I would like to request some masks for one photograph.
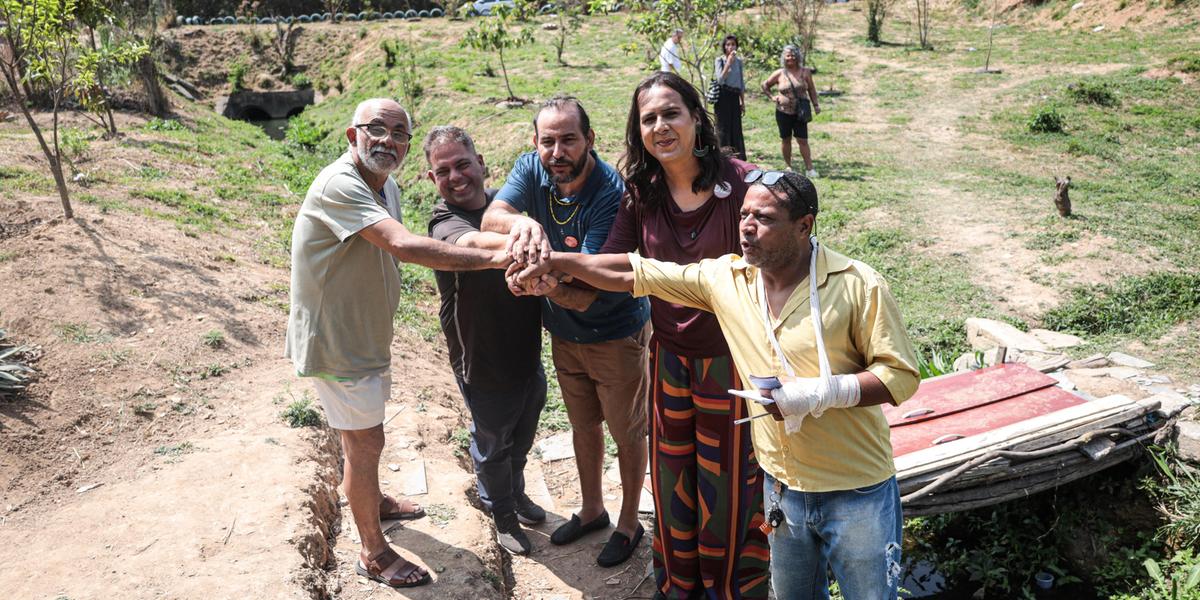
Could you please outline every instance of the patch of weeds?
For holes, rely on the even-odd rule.
[[[1105,107],[1112,107],[1117,105],[1118,101],[1111,87],[1105,82],[1084,80],[1067,85],[1067,96],[1078,103],[1092,104]]]
[[[470,446],[471,441],[469,429],[465,427],[456,427],[450,436],[449,441],[456,449],[456,456],[458,455],[458,451],[466,451]]]
[[[1034,234],[1024,245],[1026,249],[1043,251],[1056,249],[1067,243],[1078,241],[1081,238],[1079,232],[1072,230],[1064,230],[1060,231],[1045,231]]]
[[[213,363],[201,368],[200,373],[200,379],[206,379],[220,377],[230,372],[230,368],[219,363]]]
[[[196,451],[196,447],[190,442],[184,442],[179,444],[167,446],[159,446],[154,451],[154,455],[167,458],[167,462],[172,463],[177,462],[184,455],[192,453]]]
[[[1177,323],[1200,315],[1200,274],[1160,272],[1144,276],[1126,277],[1111,285],[1088,286],[1074,289],[1067,301],[1044,316],[1043,323],[1049,329],[1082,335],[1131,334],[1144,339],[1156,337]]]
[[[14,251],[2,251],[0,254],[0,263],[7,262],[14,259],[18,254]]]
[[[226,347],[226,341],[224,333],[220,330],[214,329],[202,334],[201,341],[203,345],[212,349],[222,349]]]
[[[1027,127],[1030,132],[1037,133],[1062,133],[1064,130],[1064,119],[1062,115],[1056,108],[1052,107],[1041,107],[1035,110],[1027,123]]]
[[[86,324],[69,322],[59,324],[55,326],[56,332],[61,339],[75,343],[93,343],[110,341],[112,337],[98,329],[93,329]]]
[[[13,166],[0,165],[0,187],[26,192],[33,191],[43,192],[53,190],[53,181],[48,175]]]
[[[59,144],[69,162],[73,163],[85,159],[90,147],[91,136],[83,130],[71,127],[64,127],[60,132]]]
[[[182,131],[187,129],[179,120],[173,119],[162,119],[155,116],[145,124],[144,128],[149,131]]]
[[[503,587],[503,581],[501,576],[490,570],[484,570],[481,575],[495,590],[502,591]]]
[[[171,403],[170,408],[172,411],[182,416],[189,416],[195,413],[196,409],[195,407],[189,404],[184,399],[176,399]]]
[[[149,400],[136,403],[132,406],[132,410],[135,415],[144,416],[153,416],[157,407],[157,403]]]
[[[165,178],[167,174],[165,171],[151,166],[142,166],[136,171],[136,176],[142,179],[149,180],[159,180]]]
[[[118,210],[122,210],[127,208],[126,204],[120,201],[109,198],[102,198],[93,194],[86,193],[76,195],[76,198],[83,203],[99,207],[101,213],[106,214]]]
[[[132,354],[131,350],[127,349],[109,349],[98,354],[96,358],[104,367],[113,368],[126,364]]]
[[[1188,73],[1200,73],[1200,54],[1192,54],[1188,55],[1178,55],[1169,59],[1168,66],[1173,70]]]
[[[439,503],[435,503],[425,507],[426,513],[434,524],[440,527],[445,527],[456,519],[457,515],[456,509],[452,506]]]
[[[249,65],[245,57],[240,57],[230,65],[227,80],[230,86],[230,92],[236,92],[245,89],[245,81],[249,71]]]
[[[302,398],[289,404],[281,414],[283,421],[293,428],[306,427],[315,427],[320,425],[321,421],[321,417],[318,411],[313,407],[310,399],[306,398]]]
[[[1200,542],[1200,472],[1166,450],[1159,449],[1151,451],[1158,473],[1156,478],[1147,478],[1143,483],[1143,489],[1147,490],[1158,502],[1158,509],[1166,520],[1158,532],[1168,543],[1176,547],[1196,547]]]

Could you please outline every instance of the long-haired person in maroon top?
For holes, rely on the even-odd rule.
[[[658,598],[683,599],[767,598],[769,583],[769,546],[758,526],[762,521],[762,480],[747,427],[732,422],[748,413],[743,401],[726,393],[740,384],[717,320],[713,314],[651,298],[651,313],[654,331],[650,347],[651,397],[650,458],[655,504],[653,559]],[[685,264],[739,252],[739,214],[747,187],[742,178],[753,166],[721,153],[712,120],[694,86],[673,73],[659,72],[642,81],[634,92],[627,122],[624,155],[619,163],[628,191],[602,252],[639,252],[642,256]]]

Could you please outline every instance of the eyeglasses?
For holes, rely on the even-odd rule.
[[[356,128],[365,128],[368,134],[372,137],[378,139],[384,139],[390,137],[392,141],[398,144],[407,144],[412,137],[412,134],[401,129],[391,130],[380,124],[373,123],[369,124],[362,124],[352,125]]]

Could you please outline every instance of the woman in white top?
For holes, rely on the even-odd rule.
[[[782,67],[770,75],[762,84],[762,91],[776,102],[776,120],[781,140],[781,148],[784,160],[789,170],[793,170],[791,141],[794,136],[803,159],[806,176],[811,179],[819,176],[813,167],[808,140],[807,124],[820,110],[817,91],[812,77],[812,70],[803,66],[803,54],[797,46],[788,45],[783,48],[781,57]],[[778,87],[778,92],[772,96],[771,87]]]

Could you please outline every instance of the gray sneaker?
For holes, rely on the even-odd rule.
[[[528,555],[532,548],[531,542],[521,527],[515,512],[511,512],[501,515],[493,515],[497,534],[497,541],[502,548],[515,555]]]
[[[516,496],[516,514],[518,519],[521,524],[529,525],[540,524],[546,520],[546,513],[544,509],[535,503],[525,494],[521,493]]]

